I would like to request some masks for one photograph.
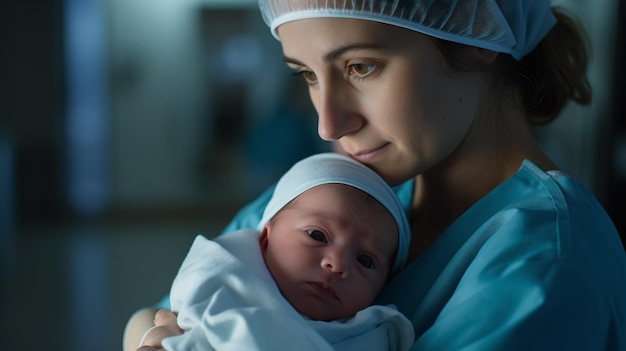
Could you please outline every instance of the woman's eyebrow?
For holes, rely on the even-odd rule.
[[[337,59],[342,55],[347,52],[355,50],[376,49],[381,49],[383,45],[375,44],[365,44],[357,43],[355,44],[347,45],[336,49],[330,52],[324,56],[324,61],[329,62],[333,61]]]
[[[288,64],[293,64],[299,66],[306,66],[305,64],[298,60],[285,56],[283,56],[282,59],[282,61]]]
[[[377,44],[360,44],[352,44],[340,47],[328,53],[324,57],[324,61],[331,62],[337,59],[347,52],[355,50],[374,49],[380,49],[384,46]],[[296,59],[287,56],[283,56],[282,60],[286,63],[290,63],[302,66],[306,66],[304,63]]]

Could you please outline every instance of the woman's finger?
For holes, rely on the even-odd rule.
[[[158,350],[165,351],[161,349],[157,349],[149,346],[142,346],[135,351],[160,351]]]
[[[158,309],[152,308],[144,308],[133,314],[129,320],[124,331],[123,342],[123,351],[135,351],[140,343],[144,334],[154,325],[154,318]]]
[[[157,326],[166,327],[172,330],[181,333],[184,331],[177,324],[177,318],[176,314],[169,310],[165,309],[161,309],[156,312],[154,320],[154,325]]]
[[[178,330],[173,330],[169,327],[165,326],[156,326],[149,331],[145,336],[143,340],[142,346],[147,346],[154,347],[160,349],[162,348],[162,343],[161,345],[162,340],[168,337],[182,334],[182,332]]]

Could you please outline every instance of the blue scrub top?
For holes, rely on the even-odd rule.
[[[529,161],[524,161],[518,172],[477,202],[461,216],[418,258],[407,266],[388,283],[376,302],[382,304],[392,303],[413,322],[417,339],[411,350],[626,350],[626,254],[613,223],[595,197],[579,182],[562,174],[544,172]],[[255,228],[274,189],[270,188],[239,212],[223,233],[246,227]],[[394,188],[408,211],[413,193],[413,181]]]

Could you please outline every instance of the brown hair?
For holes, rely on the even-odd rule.
[[[562,9],[552,8],[557,23],[532,52],[519,61],[506,54],[499,54],[495,62],[488,64],[479,61],[467,50],[468,46],[439,39],[434,39],[445,58],[452,68],[458,71],[484,71],[493,72],[496,78],[495,92],[504,94],[513,92],[519,94],[524,109],[528,118],[529,123],[537,125],[546,124],[554,120],[570,99],[582,105],[590,104],[591,98],[591,88],[586,74],[589,58],[589,41],[580,23],[571,15],[566,14]]]

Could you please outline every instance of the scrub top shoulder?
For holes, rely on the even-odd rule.
[[[475,204],[453,223],[428,250],[392,279],[378,299],[378,303],[394,303],[414,323],[417,339],[413,349],[462,350],[554,350],[626,349],[626,255],[614,225],[595,197],[583,186],[573,179],[557,172],[544,172],[529,161],[524,161],[518,172]]]

